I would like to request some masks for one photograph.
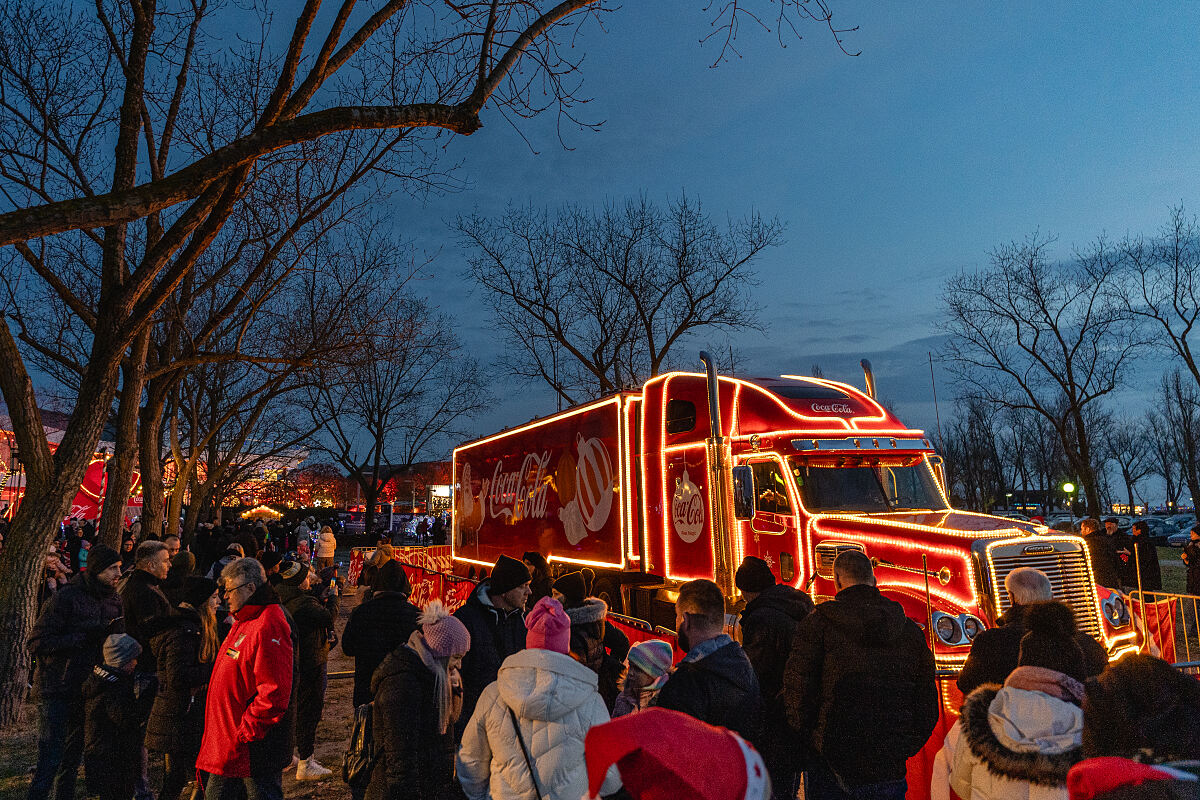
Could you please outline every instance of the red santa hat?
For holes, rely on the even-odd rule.
[[[677,800],[685,797],[700,800],[768,800],[772,787],[761,756],[741,737],[726,729],[709,725],[681,712],[652,707],[592,728],[587,734],[585,744],[590,798],[597,799],[609,766],[616,765],[625,789],[636,800]],[[702,764],[697,761],[697,754],[703,754]]]

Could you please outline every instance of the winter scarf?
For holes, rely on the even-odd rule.
[[[410,635],[407,646],[417,654],[425,665],[434,674],[434,692],[437,705],[439,733],[445,734],[451,725],[457,721],[461,713],[463,700],[461,691],[454,690],[462,684],[456,669],[451,675],[448,658],[440,658],[432,654],[426,645],[422,631],[418,629]]]
[[[1084,698],[1084,687],[1080,682],[1063,673],[1048,668],[1032,666],[1022,666],[1014,670],[1005,681],[1004,686],[1017,689],[1042,692],[1065,702],[1081,706]]]

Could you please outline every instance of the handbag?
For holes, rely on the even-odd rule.
[[[379,752],[373,740],[372,722],[373,702],[355,707],[350,740],[343,758],[342,769],[342,780],[353,787],[365,788],[370,779],[371,773],[378,759]]]
[[[538,800],[544,800],[538,784],[537,775],[530,754],[526,746],[514,711],[510,707],[506,707],[516,733],[517,739],[525,759],[535,791]]]

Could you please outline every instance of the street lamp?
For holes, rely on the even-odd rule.
[[[1068,513],[1072,513],[1071,502],[1071,497],[1076,489],[1075,485],[1070,482],[1065,482],[1062,487],[1063,492],[1067,495],[1067,507],[1066,509]]]

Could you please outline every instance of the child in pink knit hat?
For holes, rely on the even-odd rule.
[[[525,623],[527,628],[526,647],[543,649],[565,654],[569,654],[571,622],[559,601],[543,596],[526,616]]]

